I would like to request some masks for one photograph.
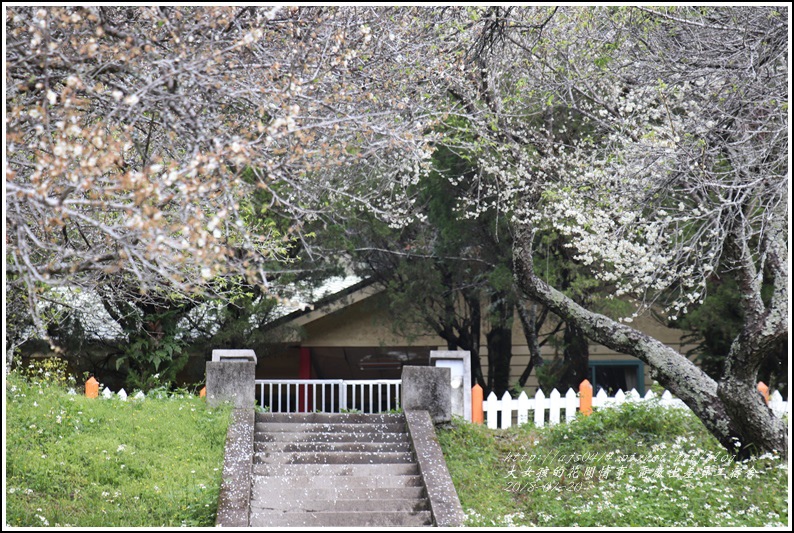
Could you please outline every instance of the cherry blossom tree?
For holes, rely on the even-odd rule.
[[[422,27],[391,22],[400,12],[371,9],[204,7],[10,7],[6,12],[6,54],[7,166],[6,171],[7,273],[13,306],[26,308],[40,335],[46,335],[47,319],[40,307],[43,301],[55,302],[64,310],[67,298],[54,287],[91,291],[112,288],[118,301],[155,303],[196,298],[201,294],[225,297],[235,290],[234,278],[269,290],[274,265],[283,265],[303,237],[303,224],[345,209],[398,213],[401,202],[388,180],[410,183],[422,169],[429,154],[422,123],[427,119],[410,107],[418,83],[420,55],[406,49],[407,35],[420,35]],[[258,190],[259,203],[250,201]]]
[[[467,34],[462,74],[450,79],[449,94],[473,143],[460,142],[459,149],[479,161],[481,181],[460,204],[470,217],[497,204],[512,212],[516,276],[525,293],[582,329],[592,340],[641,359],[651,367],[652,376],[687,403],[725,447],[741,455],[765,450],[787,454],[786,427],[766,406],[755,385],[758,368],[769,349],[788,335],[787,157],[788,153],[788,11],[779,7],[710,8],[490,8],[479,11]],[[744,330],[733,342],[722,379],[717,383],[684,356],[626,323],[653,305],[662,307],[672,320],[700,302],[705,294],[706,280],[727,270],[737,274],[743,301]],[[539,237],[550,229],[565,235],[577,259],[614,287],[614,295],[635,299],[638,311],[617,322],[578,305],[542,279],[533,265],[533,248]],[[770,296],[760,292],[764,279],[774,287]],[[452,143],[466,139],[460,134],[447,139]]]

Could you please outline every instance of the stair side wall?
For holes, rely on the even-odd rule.
[[[244,409],[239,408],[232,411],[232,419],[227,432],[222,480],[219,497],[219,502],[216,522],[216,526],[227,527],[249,527],[249,516],[254,448],[255,413],[253,408]]]
[[[435,428],[428,411],[405,411],[406,422],[413,446],[421,475],[423,476],[435,526],[440,527],[459,527],[463,525],[465,516],[436,436]]]

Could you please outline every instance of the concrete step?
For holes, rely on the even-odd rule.
[[[395,442],[408,443],[409,439],[406,433],[379,433],[381,434],[351,432],[343,433],[315,432],[311,433],[299,432],[286,432],[269,433],[262,431],[257,431],[254,437],[256,442],[291,442],[295,443],[304,442],[371,442],[378,443]]]
[[[252,511],[250,517],[250,527],[394,527],[418,527],[431,525],[432,520],[430,511],[409,512],[303,512],[288,512],[280,513]]]
[[[406,433],[406,425],[403,423],[341,423],[337,424],[333,423],[293,423],[271,422],[255,423],[255,431],[271,433],[280,432],[303,433],[350,433],[363,434],[396,433]]]
[[[423,481],[421,475],[377,476],[285,476],[254,476],[252,483],[253,494],[267,494],[275,486],[281,490],[286,489],[325,488],[330,487],[350,489],[367,488],[390,488],[423,487]]]
[[[334,424],[338,423],[357,424],[364,423],[371,424],[400,423],[404,424],[405,420],[403,414],[372,414],[350,413],[257,413],[255,416],[255,423],[315,423]]]
[[[414,459],[412,453],[372,452],[262,452],[254,454],[254,464],[339,464],[343,465],[352,464],[379,464],[402,463],[412,463]]]
[[[254,464],[252,470],[254,476],[388,476],[415,475],[419,474],[418,466],[414,463],[359,464],[283,464],[265,463],[263,464]]]
[[[377,501],[399,499],[410,499],[415,500],[425,498],[425,487],[359,487],[361,488],[330,485],[322,488],[309,487],[301,488],[285,488],[269,486],[265,491],[257,490],[252,492],[252,499],[261,501],[276,500],[287,502],[310,502],[324,500],[334,501],[340,499]],[[255,480],[256,486],[261,487]]]
[[[411,448],[407,440],[403,442],[312,442],[256,442],[254,448],[255,452],[261,453],[284,452],[359,452],[382,453],[411,453]]]
[[[403,415],[393,414],[380,415],[307,413],[303,414],[264,413],[256,415],[253,471],[250,507],[250,527],[415,527],[432,525],[432,518],[424,484],[414,457]]]
[[[386,511],[396,512],[401,511],[420,511],[429,510],[429,501],[425,498],[420,499],[385,499],[376,501],[357,499],[315,500],[311,501],[301,500],[296,501],[278,500],[251,500],[250,504],[252,511],[291,511],[316,512],[339,511],[349,512]]]

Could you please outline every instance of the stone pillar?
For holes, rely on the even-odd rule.
[[[224,402],[231,402],[235,408],[253,408],[255,404],[255,378],[256,356],[253,350],[213,350],[212,361],[206,363],[206,394],[208,406],[215,407]]]
[[[214,349],[212,353],[212,362],[219,362],[223,361],[232,362],[239,362],[252,361],[256,366],[257,358],[254,351],[249,349]]]
[[[449,422],[451,418],[451,403],[450,372],[449,368],[442,368],[423,366],[404,366],[402,370],[402,409],[406,411],[423,410],[428,411],[434,423]]]
[[[451,390],[451,403],[452,415],[459,416],[470,422],[472,421],[471,398],[471,357],[469,351],[447,351],[435,350],[430,352],[430,361],[432,366],[450,368]]]

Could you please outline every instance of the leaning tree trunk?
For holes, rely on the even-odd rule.
[[[718,387],[717,383],[685,356],[644,333],[599,314],[587,310],[536,276],[533,269],[531,245],[531,229],[524,227],[517,231],[514,250],[515,272],[518,283],[526,295],[539,301],[570,323],[576,324],[590,339],[620,352],[634,356],[650,366],[652,375],[661,385],[684,401],[726,450],[740,457],[773,450],[787,458],[787,441],[785,425],[765,405],[756,390],[754,381],[757,368],[751,362],[762,358],[751,344],[751,332],[746,330],[734,344],[726,369],[726,376]],[[784,328],[788,313],[777,311],[775,324],[764,323],[767,329],[778,326],[782,315]],[[777,293],[773,298],[782,299],[782,295]]]

